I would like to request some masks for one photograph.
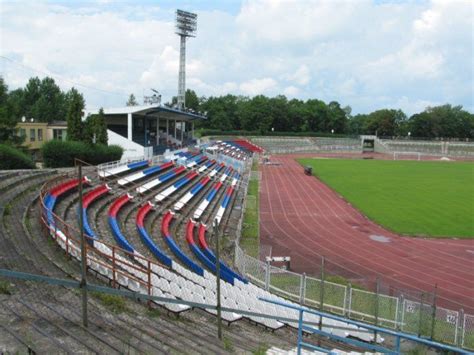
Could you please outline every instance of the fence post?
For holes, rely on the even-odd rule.
[[[379,304],[380,283],[380,280],[377,276],[376,283],[376,287],[375,300],[374,311],[375,325],[378,326]],[[377,332],[375,329],[374,334],[374,340],[376,343],[377,337]]]
[[[456,345],[462,347],[464,346],[465,326],[465,319],[464,310],[462,309],[460,309],[458,319],[458,327],[459,329],[457,333],[458,333],[458,335],[456,341]]]
[[[324,271],[325,265],[325,260],[324,255],[321,260],[321,276],[320,280],[321,284],[320,285],[320,308],[319,306],[321,313],[324,309],[323,310],[324,305],[324,291],[325,273],[325,269]],[[319,321],[319,325],[318,327],[321,332],[322,328],[322,316],[320,316]],[[319,346],[320,344],[320,339],[318,342]]]
[[[265,278],[265,290],[267,291],[269,290],[270,276],[270,261],[268,260],[266,261]]]
[[[349,319],[351,315],[352,293],[352,286],[350,282],[349,282],[347,286],[347,292],[346,290],[347,298],[346,303],[345,308],[346,306],[345,312],[345,314]]]
[[[396,325],[395,325],[397,330],[401,330],[403,325],[404,305],[404,297],[402,293],[399,298],[399,302],[398,311],[396,317],[397,317],[396,321]]]
[[[433,339],[435,328],[436,310],[437,291],[437,284],[435,284],[433,297],[432,314],[431,330],[430,335],[430,339]]]
[[[419,315],[418,333],[418,337],[421,337],[422,330],[421,327],[422,329],[423,307],[423,300],[424,294],[422,291],[421,296],[420,304]]]
[[[305,299],[306,278],[306,274],[304,272],[301,276],[300,283],[300,295],[299,300],[301,305],[304,305]]]
[[[301,355],[302,339],[302,335],[303,317],[303,310],[301,309],[300,308],[299,313],[298,328],[297,347],[297,355]]]
[[[147,267],[148,279],[147,277],[148,285],[148,295],[152,295],[152,291],[151,274],[151,265],[150,260],[147,260]],[[151,308],[152,301],[150,300],[146,303],[148,303],[148,307]]]
[[[115,250],[115,246],[112,246],[112,271],[113,275],[112,280],[114,289],[116,286],[117,288],[116,277],[116,265]]]
[[[82,310],[83,326],[87,328],[88,327],[87,308],[87,280],[86,276],[87,268],[87,260],[85,240],[84,231],[83,218],[83,205],[82,200],[83,194],[83,190],[82,163],[79,163],[78,167],[79,187],[79,211],[80,215],[79,222],[80,242],[81,248],[81,281],[80,285],[82,289]]]
[[[216,260],[216,283],[217,283],[216,287],[217,305],[216,304],[217,312],[217,321],[218,339],[222,341],[222,326],[221,307],[221,303],[220,280],[220,252],[219,247],[218,226],[217,217],[214,221],[213,226],[214,235],[216,246],[215,244]]]

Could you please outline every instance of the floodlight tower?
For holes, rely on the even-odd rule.
[[[176,32],[180,37],[180,56],[179,71],[178,94],[177,101],[178,109],[182,110],[185,106],[185,72],[186,50],[186,37],[195,37],[197,28],[197,14],[192,13],[178,9],[176,12]]]

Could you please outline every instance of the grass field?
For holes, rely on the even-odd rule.
[[[336,191],[369,218],[391,230],[402,234],[418,236],[474,238],[474,164],[463,162],[436,162],[328,159],[299,159],[299,164],[312,166],[314,175]]]
[[[249,255],[258,258],[259,252],[259,226],[258,222],[259,204],[259,181],[256,179],[251,179],[249,183],[247,195],[247,204],[244,213],[243,225],[240,245],[245,252]],[[255,160],[252,166],[252,171],[258,171],[258,162]]]

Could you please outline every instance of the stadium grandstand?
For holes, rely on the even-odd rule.
[[[130,158],[142,156],[147,158],[155,155],[162,154],[167,150],[173,150],[195,144],[196,140],[194,136],[194,124],[196,120],[202,120],[206,118],[199,114],[189,111],[179,110],[160,105],[149,105],[145,106],[129,106],[121,108],[107,108],[103,110],[107,129],[109,144],[117,144],[124,148],[124,158]],[[97,114],[98,110],[84,111],[84,119],[93,114]]]
[[[203,329],[215,316],[231,326],[224,331],[227,337],[234,339],[237,348],[246,351],[260,347],[261,343],[246,338],[265,329],[262,338],[269,345],[268,354],[291,353],[296,343],[304,344],[297,335],[302,326],[300,314],[305,311],[304,323],[314,327],[316,333],[323,335],[322,339],[308,331],[305,343],[308,348],[343,353],[368,349],[383,349],[399,336],[414,337],[396,332],[396,324],[386,320],[387,328],[372,329],[356,320],[310,310],[319,304],[290,291],[268,287],[267,280],[285,271],[244,255],[239,246],[229,241],[222,248],[228,252],[220,255],[215,247],[216,236],[233,234],[232,239],[239,240],[252,163],[265,149],[244,139],[212,141],[195,149],[179,149],[147,159],[126,159],[93,167],[83,166],[84,177],[75,171],[63,172],[51,171],[20,176],[16,173],[3,176],[1,189],[6,190],[21,178],[25,188],[2,196],[5,202],[22,211],[30,226],[30,232],[24,231],[18,240],[12,241],[11,230],[2,230],[2,243],[21,243],[13,251],[31,242],[31,227],[41,230],[59,249],[67,258],[59,262],[50,260],[52,252],[44,240],[37,239],[24,250],[34,260],[31,267],[23,256],[8,264],[19,271],[33,271],[55,277],[65,277],[63,270],[78,269],[82,256],[86,261],[89,282],[112,286],[122,292],[132,292],[133,298],[148,297],[147,307],[190,318],[197,322],[202,332],[209,334],[210,329]],[[20,322],[28,311],[46,319],[47,329],[41,332],[35,326],[31,333],[45,334],[44,346],[27,340],[31,331],[5,335],[11,343],[15,339],[29,349],[51,349],[57,341],[54,333],[60,325],[53,325],[58,316],[70,323],[79,322],[78,296],[66,296],[56,291],[51,299],[34,300],[30,298],[8,302],[2,309]],[[98,340],[89,336],[91,329],[74,335],[62,327],[64,341],[59,348],[63,350],[96,349]],[[150,321],[140,325],[126,317],[113,316],[108,323],[127,322],[141,332],[149,324],[151,328],[163,326],[182,334],[187,328],[179,327],[171,320],[164,320],[158,325]],[[156,335],[146,343],[129,345],[137,351],[154,351],[160,343],[167,349],[184,350],[173,340]],[[122,341],[102,328],[101,332],[107,334],[99,348],[114,349]],[[218,340],[207,342],[200,352],[226,352]],[[196,349],[203,344],[191,336],[183,342]],[[334,314],[347,315],[329,304],[324,310]],[[77,227],[79,221],[83,228],[85,240],[83,256],[81,251],[81,229]],[[58,308],[54,303],[65,297],[71,297],[69,303]],[[96,316],[90,316],[94,329],[103,321]],[[39,200],[34,200],[33,188],[41,186]],[[49,294],[50,290],[35,286],[33,290]],[[130,339],[137,336],[131,328],[125,332]],[[94,303],[92,307],[96,312],[103,306]],[[246,329],[242,339],[238,336],[240,329]],[[35,256],[35,248],[41,251],[41,257]],[[409,341],[430,341],[415,337]],[[39,207],[41,219],[34,217]],[[22,302],[25,311],[14,302]],[[65,289],[63,294],[75,295]],[[9,215],[2,214],[8,223]],[[327,287],[337,287],[328,282]],[[26,291],[29,286],[21,286]]]

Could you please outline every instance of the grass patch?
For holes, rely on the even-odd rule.
[[[240,245],[245,252],[250,256],[258,258],[259,252],[259,221],[258,217],[259,211],[259,183],[258,179],[250,178],[247,194],[247,205],[244,214],[241,239],[240,241]],[[255,159],[252,166],[252,171],[258,171],[258,163]]]
[[[162,314],[160,310],[156,308],[149,308],[147,314],[150,318],[158,318],[162,316]]]
[[[7,203],[4,208],[4,213],[3,211],[4,216],[9,216],[11,213],[11,204],[9,203]]]
[[[299,159],[299,164],[312,166],[314,174],[340,194],[363,213],[373,220],[389,229],[398,233],[415,236],[474,238],[474,208],[472,202],[474,198],[474,185],[472,181],[474,173],[474,164],[463,162],[434,162],[324,159]]]
[[[7,281],[0,280],[0,294],[8,295],[12,295],[12,293],[13,293],[11,288],[11,284]]]
[[[107,294],[99,292],[92,292],[93,295],[102,302],[102,304],[114,313],[119,314],[117,313],[122,313],[128,310],[126,303],[124,298],[119,296]]]
[[[252,352],[253,355],[265,355],[270,347],[266,344],[261,344],[257,349]]]
[[[234,349],[233,345],[232,340],[226,337],[224,337],[223,340],[223,345],[225,350],[230,352],[234,351]]]

